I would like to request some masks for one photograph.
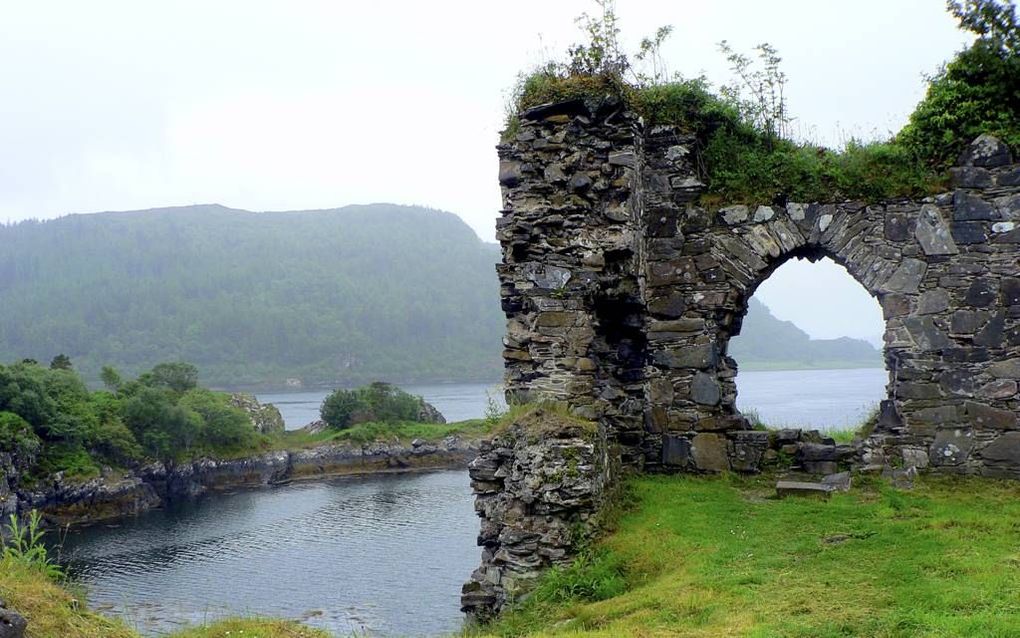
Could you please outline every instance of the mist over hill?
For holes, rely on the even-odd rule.
[[[104,363],[134,375],[160,361],[184,359],[199,366],[205,383],[220,385],[282,384],[289,378],[299,378],[307,385],[356,383],[379,378],[396,381],[498,379],[502,369],[500,354],[504,326],[494,265],[500,259],[497,245],[483,242],[457,215],[424,208],[380,204],[315,211],[256,213],[210,205],[70,216],[47,222],[24,222],[0,228],[0,361],[30,357],[46,363],[57,353],[69,354],[77,369],[93,380]]]
[[[752,296],[739,336],[731,339],[729,353],[743,370],[774,369],[883,367],[882,353],[868,341],[846,337],[834,339],[811,339],[808,334],[789,321],[783,321],[773,316],[769,308]]]
[[[300,379],[305,386],[354,384],[379,379],[398,382],[476,380],[496,382],[502,374],[501,343],[504,326],[494,265],[500,258],[498,245],[483,242],[457,215],[420,207],[377,204],[316,211],[257,213],[211,205],[68,216],[56,220],[0,226],[0,362],[32,358],[47,364],[56,354],[67,354],[85,377],[96,383],[101,366],[109,364],[132,376],[162,361],[186,360],[201,368],[204,383],[220,386],[283,386],[288,379]],[[866,342],[850,339],[814,341],[790,322],[780,321],[754,299],[740,336],[730,349],[743,368],[881,366],[880,354]]]

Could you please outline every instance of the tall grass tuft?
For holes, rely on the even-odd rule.
[[[7,533],[0,536],[0,543],[3,559],[40,571],[50,579],[55,580],[62,578],[64,574],[63,569],[51,560],[48,550],[43,542],[44,530],[42,524],[42,518],[38,511],[32,509],[25,522],[21,522],[16,515],[11,514],[9,521],[6,525]]]

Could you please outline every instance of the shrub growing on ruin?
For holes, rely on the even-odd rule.
[[[1020,33],[1012,4],[998,0],[950,0],[946,5],[963,27],[979,35],[979,39],[930,79],[928,94],[899,135],[890,140],[869,142],[852,139],[839,151],[790,139],[789,124],[792,119],[785,97],[785,76],[778,51],[768,43],[758,44],[750,55],[740,53],[724,41],[719,47],[730,63],[735,81],[715,92],[705,78],[685,79],[667,72],[659,49],[672,30],[666,26],[644,41],[634,59],[652,66],[650,71],[636,67],[620,49],[618,20],[611,1],[599,0],[597,17],[585,15],[578,19],[587,40],[568,49],[566,61],[552,61],[520,77],[511,95],[505,139],[511,139],[519,129],[518,113],[540,104],[610,95],[623,99],[648,125],[669,124],[695,136],[694,160],[705,187],[702,204],[713,207],[727,203],[784,204],[788,201],[828,201],[846,199],[876,199],[925,196],[946,188],[946,167],[952,164],[962,149],[981,133],[997,135],[1014,148],[1020,147]]]
[[[909,122],[898,135],[896,141],[926,163],[940,167],[951,166],[969,143],[982,133],[994,134],[1014,149],[1020,149],[1020,26],[1013,3],[994,0],[967,0],[947,3],[948,9],[959,21],[960,27],[978,36],[973,44],[959,53],[930,78],[926,95],[910,117]]]

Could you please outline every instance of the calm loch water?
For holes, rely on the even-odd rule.
[[[861,369],[788,371],[743,371],[737,375],[738,398],[737,405],[740,410],[754,409],[762,420],[771,427],[793,427],[824,430],[851,428],[860,424],[885,396],[885,386],[889,376],[884,369]]]
[[[466,472],[452,471],[344,478],[211,495],[116,523],[75,530],[66,536],[62,557],[73,575],[88,588],[91,607],[122,617],[150,636],[189,624],[227,615],[260,614],[299,619],[342,636],[436,636],[457,632],[462,620],[458,605],[460,587],[479,562],[480,551],[475,542],[478,526]],[[754,407],[769,424],[827,429],[852,426],[882,397],[886,376],[884,370],[825,370],[811,371],[742,372],[738,379],[740,408]],[[407,387],[436,405],[451,421],[484,416],[488,395],[499,396],[489,383]],[[290,430],[315,420],[324,392],[260,395],[260,399],[278,404]]]
[[[337,635],[432,636],[456,632],[463,621],[459,608],[459,588],[479,562],[480,554],[475,542],[478,528],[466,471],[437,472],[353,477],[214,495],[163,510],[152,511],[112,526],[94,526],[71,532],[64,541],[63,558],[73,577],[87,586],[90,607],[122,617],[147,635],[154,635],[225,615],[257,614],[306,620],[309,624],[334,631]]]
[[[882,369],[863,369],[774,371],[743,371],[738,376],[738,407],[743,410],[754,409],[765,422],[774,427],[799,427],[821,429],[840,429],[858,424],[884,395],[887,373]],[[438,408],[450,422],[483,417],[490,398],[503,407],[502,390],[497,384],[448,384],[405,386],[407,391],[423,397]],[[278,407],[289,429],[299,428],[319,418],[319,408],[327,391],[261,394],[257,397],[264,403],[272,403]]]

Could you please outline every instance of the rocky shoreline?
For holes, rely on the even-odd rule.
[[[452,435],[438,441],[415,440],[409,443],[332,443],[305,449],[274,451],[237,459],[219,459],[205,458],[169,467],[160,463],[149,464],[127,472],[107,472],[103,476],[85,481],[67,481],[59,472],[44,484],[25,487],[10,485],[8,477],[0,477],[0,512],[4,515],[38,510],[49,524],[60,525],[91,523],[140,513],[176,499],[192,498],[208,492],[237,488],[266,486],[297,480],[309,480],[336,476],[434,469],[465,469],[478,452],[480,440]],[[4,459],[0,458],[0,471],[5,467]]]

